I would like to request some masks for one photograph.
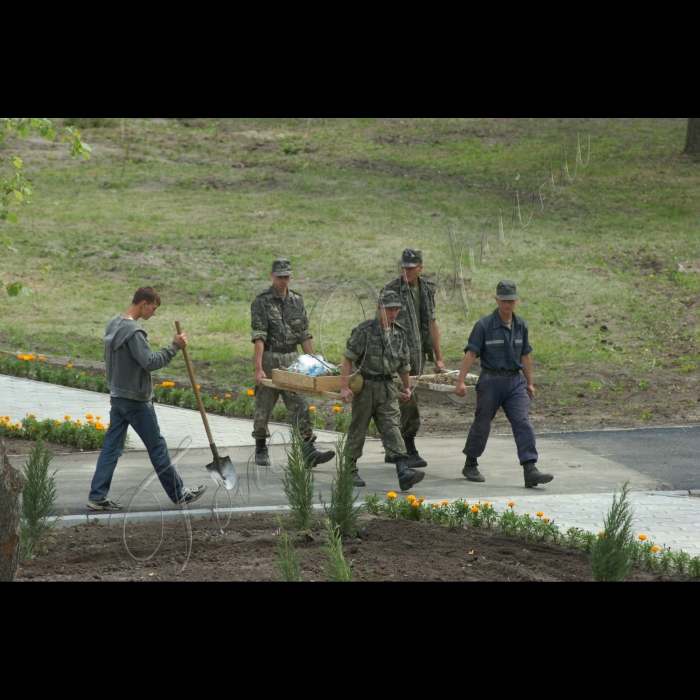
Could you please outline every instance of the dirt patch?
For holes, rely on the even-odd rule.
[[[27,456],[32,448],[37,442],[19,438],[12,438],[6,437],[4,439],[7,456]],[[84,452],[77,447],[72,445],[67,445],[59,443],[45,443],[45,448],[50,451],[52,455],[67,454],[72,454]],[[14,460],[15,465],[18,465],[18,461]]]
[[[138,564],[129,557],[121,541],[121,528],[95,524],[55,531],[45,555],[22,563],[19,581],[281,581],[282,577],[275,560],[279,539],[279,526],[274,518],[255,515],[234,519],[226,530],[220,530],[210,521],[197,521],[192,524],[192,553],[186,569],[182,573],[186,541],[182,523],[166,523],[161,546],[152,561]],[[449,528],[404,520],[397,521],[366,516],[357,538],[346,540],[344,547],[346,559],[352,562],[353,575],[358,582],[439,581],[494,581],[505,582],[528,581],[591,581],[592,577],[587,554],[576,550],[504,536],[496,530]],[[316,530],[316,542],[294,541],[301,563],[302,579],[306,582],[327,581],[322,569],[326,561],[321,548],[321,530]],[[127,528],[128,546],[137,557],[145,558],[158,547],[161,537],[161,523],[143,523]],[[635,569],[630,581],[662,581],[670,578]]]

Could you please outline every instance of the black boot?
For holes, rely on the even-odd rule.
[[[406,458],[399,458],[396,463],[397,473],[399,480],[400,489],[404,492],[409,490],[424,479],[425,474],[421,471],[417,471],[409,469]]]
[[[267,467],[271,466],[271,462],[268,451],[267,442],[265,439],[256,439],[256,448],[255,461],[258,466],[262,466]]]
[[[409,457],[408,462],[409,469],[419,469],[427,467],[428,463],[419,454],[415,444],[415,438],[404,438]]]
[[[523,463],[525,482],[525,488],[533,488],[539,485],[549,484],[554,479],[554,475],[541,473],[537,468],[535,460]]]
[[[387,452],[385,455],[385,463],[390,464],[395,464],[395,460],[392,457],[391,458]]]
[[[465,467],[462,472],[463,475],[468,481],[478,483],[484,483],[486,478],[479,472],[477,459],[467,456]]]
[[[314,444],[316,440],[316,436],[313,436],[304,442],[302,450],[307,463],[308,468],[313,469],[317,466],[329,462],[334,458],[336,454],[334,451],[322,452],[317,451]]]
[[[354,486],[360,488],[366,487],[365,481],[359,476],[359,472],[358,470],[356,461],[353,461],[353,466],[354,468],[352,472],[354,476]]]

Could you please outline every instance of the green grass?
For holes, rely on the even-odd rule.
[[[202,380],[247,384],[252,373],[249,317],[251,298],[268,284],[267,272],[275,256],[290,256],[297,272],[293,288],[305,295],[309,309],[326,288],[350,278],[363,278],[375,291],[396,274],[396,263],[404,246],[423,248],[427,274],[435,278],[442,263],[453,274],[448,226],[458,242],[478,240],[487,218],[501,209],[509,222],[513,188],[519,185],[524,203],[534,176],[545,177],[547,154],[557,160],[562,145],[567,148],[572,173],[577,132],[593,143],[589,166],[555,196],[545,191],[545,212],[536,212],[528,229],[516,230],[511,243],[496,252],[497,228],[490,228],[492,255],[475,274],[463,258],[469,307],[466,319],[457,299],[438,306],[447,366],[457,369],[472,322],[493,309],[494,288],[500,278],[516,278],[522,293],[520,311],[530,324],[536,362],[553,382],[579,371],[623,368],[643,378],[654,360],[661,371],[691,374],[700,364],[697,299],[700,275],[677,273],[677,263],[700,259],[697,231],[700,165],[680,156],[686,138],[684,119],[519,119],[425,118],[313,119],[309,131],[307,118],[201,119],[201,126],[128,120],[129,161],[118,124],[83,131],[95,155],[87,162],[72,162],[61,146],[10,139],[0,150],[21,155],[38,194],[17,225],[0,224],[1,232],[14,238],[19,254],[0,254],[0,280],[21,279],[40,291],[38,296],[4,300],[0,348],[96,361],[102,358],[102,333],[108,317],[127,308],[133,290],[146,282],[159,288],[165,305],[147,327],[153,346],[163,346],[174,335],[174,320],[180,320],[191,339],[191,352]],[[366,291],[359,285],[360,301],[347,288],[336,293],[324,316],[323,353],[337,363],[351,328],[374,310]],[[322,297],[311,321],[320,352],[319,321],[329,294]]]

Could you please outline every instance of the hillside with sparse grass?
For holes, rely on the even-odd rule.
[[[275,256],[291,257],[296,272],[293,288],[304,295],[312,316],[316,350],[337,363],[352,328],[373,312],[372,293],[397,274],[396,262],[405,246],[424,250],[427,276],[443,281],[438,308],[447,367],[457,369],[473,322],[493,310],[494,287],[501,278],[517,280],[522,300],[518,312],[529,321],[539,395],[532,410],[538,428],[696,423],[700,350],[697,299],[700,288],[699,163],[683,156],[687,119],[305,118],[162,119],[72,119],[94,151],[89,162],[72,161],[64,148],[33,137],[24,142],[10,137],[0,148],[4,154],[21,155],[37,192],[32,205],[23,210],[19,225],[0,223],[20,252],[0,254],[0,279],[21,279],[37,291],[35,296],[1,300],[0,350],[29,353],[99,367],[104,326],[110,316],[127,308],[133,290],[146,283],[159,289],[165,305],[147,328],[153,346],[162,346],[172,337],[176,318],[184,323],[201,383],[232,392],[252,386],[250,302],[269,283],[268,272]],[[461,258],[468,309],[454,283],[463,242],[476,242],[488,231],[488,254],[479,270],[470,269],[468,247]],[[462,430],[466,417],[448,404],[437,404],[426,412],[426,431]],[[530,226],[510,231],[515,191],[519,191],[523,221],[529,220],[535,177],[541,187]],[[576,134],[580,134],[585,167],[560,183],[561,150],[566,149],[570,176],[576,170]],[[160,379],[185,380],[184,362],[179,358]],[[501,209],[508,245],[499,245],[498,219],[488,220]],[[331,294],[328,290],[347,279],[360,280]],[[557,188],[543,185],[553,172]]]

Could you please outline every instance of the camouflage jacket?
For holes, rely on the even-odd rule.
[[[430,332],[430,321],[437,319],[435,297],[436,287],[435,283],[423,277],[419,278],[421,302],[421,329],[417,328],[416,318],[412,310],[413,306],[413,297],[408,284],[403,278],[399,277],[386,285],[383,291],[395,291],[399,296],[402,303],[402,309],[396,321],[406,329],[408,336],[410,351],[412,356],[418,356],[419,363],[422,364],[422,359],[426,356],[430,362],[434,362],[434,352]]]
[[[399,324],[395,324],[391,329],[388,342],[384,341],[378,318],[361,324],[353,330],[351,338],[347,342],[347,347],[344,353],[344,357],[354,362],[356,369],[365,375],[397,377],[397,373],[410,372],[410,355],[406,331]]]
[[[307,340],[311,340],[313,336],[309,331],[309,322],[304,305],[303,296],[290,290],[284,298],[272,286],[259,294],[252,303],[251,310],[252,340],[254,342],[261,339],[271,346],[287,346],[298,345]]]

